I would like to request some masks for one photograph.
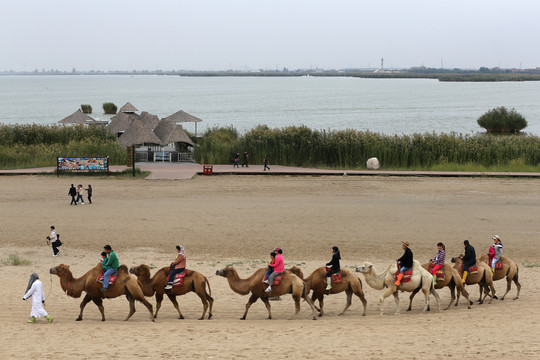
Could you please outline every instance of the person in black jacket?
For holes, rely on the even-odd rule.
[[[75,197],[77,196],[77,192],[76,189],[72,183],[71,186],[69,190],[68,195],[72,197],[72,199],[70,205],[74,205],[73,204],[77,205],[77,202]]]
[[[403,255],[403,256],[398,259],[397,260],[399,264],[400,270],[399,268],[400,273],[397,280],[396,279],[395,285],[399,286],[404,275],[405,271],[412,269],[413,265],[413,254],[409,247],[410,246],[409,242],[403,241],[402,242],[402,247],[405,251]]]
[[[330,290],[332,288],[331,283],[331,274],[335,274],[340,272],[340,259],[341,259],[339,250],[337,246],[333,246],[332,249],[332,258],[330,262],[326,264],[326,268],[330,267],[330,270],[326,272],[327,281],[327,285],[326,290]]]
[[[464,269],[462,281],[465,284],[468,273],[469,267],[475,266],[476,262],[476,257],[475,250],[470,244],[468,240],[464,240],[465,254],[462,258],[463,266],[463,271]]]

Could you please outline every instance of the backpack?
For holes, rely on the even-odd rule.
[[[56,235],[57,239],[58,242],[59,240],[60,244],[56,246],[60,246],[64,243],[60,240],[60,234],[57,233]]]

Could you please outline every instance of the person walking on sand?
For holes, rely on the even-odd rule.
[[[239,168],[240,154],[237,152],[235,156],[233,168]]]
[[[270,168],[268,166],[268,162],[269,160],[268,155],[265,155],[265,157],[263,161],[264,161],[264,167],[263,171],[266,171],[267,168],[270,172]]]
[[[47,236],[47,245],[51,245],[53,250],[53,255],[54,257],[58,256],[58,255],[60,251],[58,248],[62,245],[61,241],[59,240],[59,236],[55,230],[55,226],[51,226],[50,228],[51,232],[49,236]]]
[[[31,295],[32,299],[32,304],[31,317],[28,321],[28,323],[35,323],[37,318],[41,317],[45,317],[49,323],[52,323],[53,319],[47,312],[43,307],[43,305],[45,302],[45,295],[44,295],[42,282],[40,281],[37,273],[32,273],[29,280],[25,295],[23,296],[23,300],[28,299]]]
[[[282,275],[284,271],[284,260],[282,254],[282,250],[278,247],[277,247],[272,251],[277,252],[277,253],[274,264],[269,264],[268,266],[272,267],[274,270],[270,275],[267,280],[263,281],[269,285],[265,291],[267,293],[271,292],[272,285],[274,281],[275,278]]]
[[[80,183],[77,188],[77,194],[78,192],[77,201],[78,203],[79,199],[83,205],[84,204],[83,193],[84,195],[84,190],[82,185]]]
[[[85,189],[87,192],[87,197],[89,204],[92,204],[92,199],[91,201],[92,195],[92,186],[89,184],[87,189]]]
[[[186,265],[186,255],[184,247],[181,245],[176,245],[177,253],[175,260],[170,264],[170,271],[167,284],[165,287],[166,290],[172,289],[173,282],[176,275],[177,274],[184,272]]]
[[[69,190],[68,195],[72,197],[72,199],[70,205],[77,205],[77,199],[76,201],[77,192],[76,187],[75,189],[74,184],[71,184],[71,186]]]
[[[244,164],[247,168],[248,166],[248,153],[246,152],[244,152],[243,156],[243,160],[242,167],[244,167]]]

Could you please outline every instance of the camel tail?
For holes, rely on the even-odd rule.
[[[518,282],[519,267],[516,263],[516,272],[513,278],[513,281]]]
[[[207,287],[208,285],[208,290],[210,297],[211,295],[211,291],[210,284],[207,278],[205,276],[205,280]]]

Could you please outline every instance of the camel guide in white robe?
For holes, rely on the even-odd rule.
[[[38,274],[34,273],[30,276],[29,282],[27,287],[27,291],[22,300],[28,299],[31,295],[32,299],[32,304],[31,319],[27,321],[30,323],[35,323],[37,318],[41,317],[45,317],[49,323],[52,323],[53,319],[46,311],[43,307],[43,303],[45,302],[45,296],[43,291],[43,287],[42,283],[39,279]]]

